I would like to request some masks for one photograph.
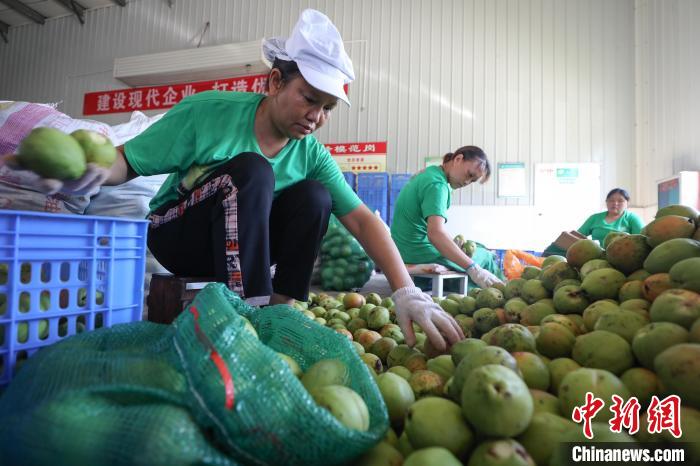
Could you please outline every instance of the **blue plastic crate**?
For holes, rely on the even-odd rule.
[[[503,270],[503,261],[506,250],[502,249],[493,249],[492,252],[495,256],[496,263],[499,268],[499,269]]]
[[[143,306],[147,221],[118,218],[0,210],[0,386],[9,383],[20,363],[42,348],[78,332],[140,320]]]
[[[411,174],[392,174],[390,182],[389,201],[389,226],[393,220],[394,210],[394,206],[397,199],[401,190],[409,181],[413,175]]]
[[[382,172],[380,173],[359,173],[357,176],[357,193],[361,200],[369,207],[372,212],[379,211],[384,222],[388,223],[388,201],[389,177],[387,173]]]
[[[351,187],[355,192],[356,190],[356,177],[355,173],[351,172],[343,172],[343,175],[346,181]]]

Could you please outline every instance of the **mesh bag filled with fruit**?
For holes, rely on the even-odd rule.
[[[209,284],[171,326],[139,321],[76,335],[44,349],[27,361],[0,399],[0,464],[45,465],[109,464],[114,465],[224,465],[249,464],[321,465],[346,463],[380,441],[389,426],[385,405],[368,369],[345,337],[322,327],[288,306],[250,307],[222,284]],[[325,365],[322,371],[313,370],[317,364]]]
[[[321,266],[320,275],[322,287],[327,290],[344,291],[360,288],[368,281],[374,269],[375,264],[365,252],[360,244],[345,228],[335,216],[331,216],[326,234],[323,239],[321,246]]]

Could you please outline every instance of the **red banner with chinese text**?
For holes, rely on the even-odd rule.
[[[187,96],[197,93],[210,90],[245,92],[266,93],[267,83],[267,74],[266,74],[171,85],[132,88],[86,93],[84,97],[83,115],[94,115],[163,109],[170,108]],[[348,93],[348,85],[344,85],[344,91]]]
[[[267,74],[224,79],[171,85],[133,88],[86,93],[84,97],[83,115],[94,115],[163,109],[170,108],[187,96],[200,92],[211,90],[232,91],[265,93],[267,84]]]

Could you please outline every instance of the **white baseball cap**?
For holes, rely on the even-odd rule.
[[[326,15],[313,9],[306,9],[301,14],[289,38],[272,38],[263,40],[263,58],[270,67],[276,58],[296,63],[302,75],[310,85],[319,90],[337,97],[349,106],[350,102],[344,90],[344,85],[352,82],[355,78],[351,60],[345,51],[342,39],[337,29]]]

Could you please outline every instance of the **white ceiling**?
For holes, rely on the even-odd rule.
[[[49,19],[70,15],[74,15],[74,13],[60,2],[55,0],[19,0],[22,3]],[[0,21],[11,27],[34,23],[35,22],[14,10],[1,0],[0,1]],[[76,0],[76,2],[87,10],[109,6],[115,6],[118,4],[111,0]]]

